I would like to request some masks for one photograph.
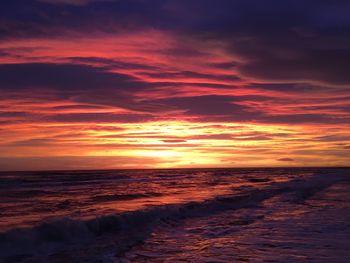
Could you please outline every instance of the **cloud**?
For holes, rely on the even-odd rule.
[[[342,1],[331,2],[311,0],[301,6],[297,1],[288,0],[278,3],[272,0],[264,1],[263,4],[253,0],[241,1],[215,0],[191,1],[176,0],[162,1],[131,1],[101,1],[98,13],[87,7],[78,11],[68,7],[57,7],[57,9],[48,9],[39,5],[33,5],[32,0],[24,4],[28,16],[19,15],[17,6],[24,3],[5,3],[7,12],[4,16],[0,34],[6,37],[12,36],[23,37],[43,36],[53,34],[54,36],[67,34],[67,30],[75,33],[90,32],[119,33],[125,27],[128,31],[141,32],[149,28],[183,36],[185,49],[180,45],[171,49],[159,50],[164,55],[176,57],[186,57],[188,52],[192,57],[197,51],[199,58],[206,54],[206,50],[195,48],[189,49],[191,45],[210,42],[219,43],[221,48],[225,48],[228,56],[232,57],[232,62],[217,63],[233,69],[231,76],[217,76],[217,78],[246,79],[260,83],[305,83],[338,87],[347,87],[350,83],[349,71],[350,65],[350,50],[349,45],[350,37],[347,33],[350,29],[350,20],[344,10],[350,10],[350,3]],[[82,5],[94,2],[91,0],[41,0],[46,2]],[[181,73],[161,73],[165,77],[180,77],[191,74],[201,78],[206,76],[203,73],[185,71]]]
[[[175,98],[163,99],[155,101],[156,102],[174,107],[176,107],[180,110],[184,110],[186,115],[195,116],[230,116],[237,119],[250,119],[260,114],[256,112],[250,111],[248,107],[240,105],[234,103],[235,99],[239,100],[239,98],[231,96],[226,96],[209,95],[205,96],[179,97]]]
[[[70,91],[95,90],[101,90],[110,89],[118,90],[139,89],[149,84],[145,83],[141,83],[134,78],[123,74],[113,73],[106,71],[102,68],[97,68],[85,65],[64,64],[44,63],[23,63],[19,64],[0,64],[0,79],[1,89],[22,89],[43,88]]]
[[[162,142],[169,143],[183,143],[188,142],[186,140],[176,139],[166,139],[161,141],[164,141]]]
[[[43,118],[43,121],[49,122],[68,123],[125,123],[144,122],[152,120],[154,118],[152,115],[142,114],[122,114],[100,113],[76,113],[74,114],[64,114],[50,115]]]
[[[155,158],[142,156],[143,157],[118,156],[114,157],[108,156],[51,156],[47,157],[19,157],[15,158],[7,157],[0,157],[0,171],[16,170],[15,171],[41,170],[84,169],[96,169],[96,167],[104,167],[104,169],[127,168],[151,168],[160,161]]]
[[[39,168],[56,159],[23,159],[19,156],[59,155],[98,156],[122,154],[123,158],[112,159],[128,166],[141,167],[143,158],[147,166],[165,164],[171,159],[174,166],[186,165],[189,159],[205,165],[217,164],[222,160],[235,160],[236,165],[280,165],[294,160],[293,165],[305,165],[304,160],[317,164],[326,162],[334,165],[348,163],[350,97],[349,58],[350,2],[311,0],[301,4],[300,1],[250,0],[241,1],[223,0],[177,0],[155,1],[139,0],[117,1],[79,0],[13,0],[0,3],[0,113],[3,165],[8,161],[15,165],[15,160],[6,157],[18,157],[18,164],[28,167],[31,162]],[[93,158],[82,159],[67,163],[68,168],[108,165]],[[175,158],[163,158],[158,154],[160,150],[167,156],[174,154]],[[281,158],[290,152],[293,158]],[[66,157],[57,162],[62,166]],[[158,156],[148,160],[146,156]],[[136,160],[128,157],[141,156]]]
[[[159,104],[169,108],[174,108],[182,111],[185,116],[193,117],[200,121],[207,122],[248,122],[271,123],[287,123],[291,124],[310,123],[344,123],[350,120],[350,116],[345,114],[340,116],[334,116],[331,114],[322,114],[317,112],[313,113],[307,113],[299,112],[285,113],[272,110],[280,107],[278,103],[282,104],[292,104],[294,100],[282,99],[277,99],[264,96],[244,96],[205,95],[201,96],[197,96],[179,97],[149,101],[144,102]],[[258,102],[264,102],[272,100],[278,105],[268,106],[261,108],[254,106]],[[269,139],[264,136],[263,137],[257,136],[263,139]],[[247,102],[255,102],[250,105],[246,103]]]
[[[350,29],[350,20],[345,17],[345,13],[341,10],[350,10],[350,4],[343,1],[324,3],[320,4],[319,1],[310,1],[305,5],[300,5],[293,1],[284,1],[283,5],[274,1],[264,1],[264,7],[255,1],[248,1],[244,4],[232,3],[231,8],[235,7],[242,13],[237,16],[233,15],[229,20],[224,16],[216,22],[218,26],[212,32],[215,38],[222,39],[228,47],[229,52],[241,59],[241,63],[237,64],[237,69],[242,76],[249,79],[269,83],[307,83],[334,86],[346,86],[350,84],[350,75],[348,70],[350,65],[350,48],[347,44],[350,40],[350,36],[344,33]],[[330,16],[329,8],[333,9],[337,15]],[[250,2],[249,9],[245,9]],[[322,21],[327,17],[327,22]],[[221,31],[219,27],[224,27]]]
[[[239,72],[244,76],[253,79],[272,83],[277,82],[303,83],[308,82],[312,84],[328,85],[333,86],[346,86],[350,84],[350,79],[348,69],[350,66],[350,49],[335,49],[325,50],[320,47],[312,49],[298,49],[292,46],[288,47],[282,44],[277,47],[270,43],[265,44],[258,41],[254,44],[251,44],[249,48],[246,48],[247,43],[243,43],[236,49],[239,54],[254,55],[254,59],[242,64],[239,68]],[[295,54],[288,57],[283,57],[283,53],[288,54],[288,53]],[[317,43],[322,42],[322,39],[313,39]],[[292,45],[293,41],[291,40],[287,44]],[[304,42],[300,39],[300,46]]]
[[[69,99],[78,102],[124,108],[136,111],[149,112],[166,111],[166,108],[154,103],[143,103],[141,104],[134,100],[134,92],[139,91],[158,86],[159,84],[144,82],[126,74],[112,73],[102,68],[85,65],[69,64],[39,63],[23,63],[21,64],[0,64],[0,89],[4,92],[12,92],[37,91],[33,94],[52,92],[56,93],[56,99]]]
[[[175,27],[179,31],[191,32],[193,36],[206,41],[211,40],[220,42],[232,56],[239,60],[235,64],[235,70],[239,72],[241,77],[254,81],[265,83],[301,83],[318,84],[330,86],[346,86],[350,84],[349,64],[350,60],[349,36],[350,22],[347,13],[350,9],[350,3],[345,1],[335,1],[331,2],[312,0],[301,5],[298,1],[289,0],[281,2],[270,0],[261,2],[253,0],[241,1],[222,0],[218,2],[213,0],[195,1],[175,1],[168,1],[165,8],[168,12],[169,18],[177,18],[181,17],[182,23],[177,23]]]
[[[290,158],[280,158],[276,160],[278,161],[287,162],[291,162],[296,161],[294,159]]]
[[[319,136],[315,138],[314,139],[314,140],[330,142],[345,141],[350,141],[350,135],[346,134],[347,135],[341,134],[332,134],[330,135],[325,135]]]
[[[152,70],[157,71],[161,70],[161,68],[153,65],[150,65],[138,63],[134,63],[122,61],[121,60],[111,59],[100,57],[68,57],[70,58],[65,58],[65,60],[69,60],[74,63],[80,64],[95,65],[103,65],[103,68],[108,69],[118,69],[139,70],[143,70],[141,71]]]
[[[197,72],[185,71],[180,71],[176,72],[163,72],[145,73],[143,74],[149,77],[160,79],[167,79],[172,81],[183,80],[186,82],[194,82],[197,80],[205,80],[210,83],[210,82],[219,81],[232,82],[236,82],[240,81],[240,78],[232,74],[230,75],[206,74]]]

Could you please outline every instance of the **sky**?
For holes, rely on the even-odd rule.
[[[347,166],[350,160],[350,2],[339,0],[263,0],[14,0],[0,2],[0,170],[27,170],[216,167]]]

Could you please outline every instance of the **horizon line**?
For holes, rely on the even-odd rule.
[[[118,168],[96,169],[49,169],[27,170],[0,170],[0,173],[13,172],[58,172],[77,171],[75,172],[82,171],[108,171],[141,170],[196,170],[213,169],[211,170],[218,169],[291,169],[295,168],[300,169],[317,169],[321,168],[332,169],[350,169],[350,166],[264,166],[266,167],[258,166],[251,166],[249,167],[194,167],[166,168]]]

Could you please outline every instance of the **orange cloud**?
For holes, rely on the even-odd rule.
[[[293,165],[297,166],[346,165],[350,161],[349,148],[350,140],[349,91],[343,88],[325,87],[306,84],[266,83],[243,75],[234,65],[241,62],[237,57],[231,54],[221,42],[210,41],[202,42],[170,31],[150,29],[140,32],[121,32],[117,34],[102,34],[89,36],[73,35],[50,38],[13,39],[0,44],[3,54],[0,58],[1,83],[0,114],[0,169],[64,169],[179,167],[213,167],[274,166]]]

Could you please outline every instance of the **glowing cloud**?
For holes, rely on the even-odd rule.
[[[348,72],[350,51],[346,44],[350,39],[345,30],[350,30],[349,20],[343,10],[349,10],[349,3],[330,3],[315,10],[315,1],[309,1],[302,8],[289,0],[279,4],[274,1],[218,1],[112,1],[30,0],[25,3],[17,0],[1,4],[3,14],[0,23],[0,169],[67,169],[179,167],[306,166],[326,165],[330,166],[347,165],[350,161],[350,81]],[[17,8],[21,3],[26,14],[21,14]],[[331,14],[327,10],[332,7],[335,12]]]

